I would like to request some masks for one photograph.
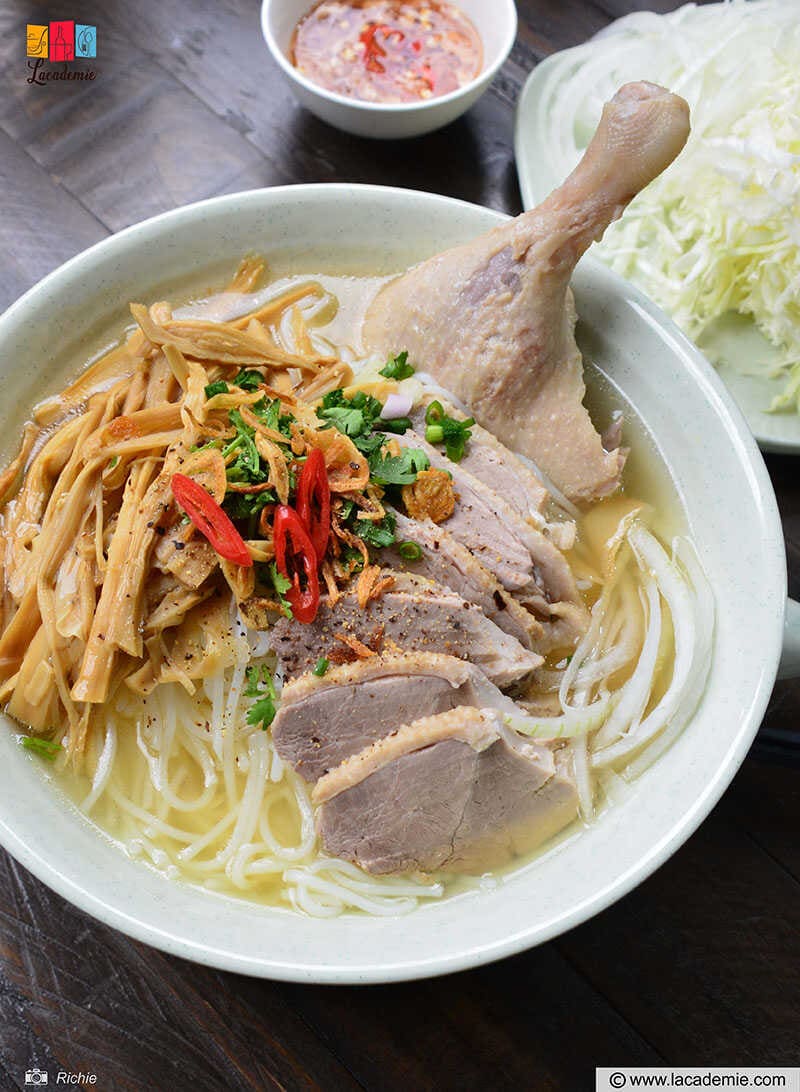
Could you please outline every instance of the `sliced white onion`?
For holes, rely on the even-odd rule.
[[[675,561],[671,560],[653,535],[638,525],[629,530],[628,538],[642,567],[650,571],[671,613],[675,642],[674,662],[672,678],[666,692],[656,706],[641,723],[616,742],[593,753],[592,765],[596,768],[610,764],[639,750],[671,725],[674,729],[675,717],[683,725],[694,710],[704,689],[709,666],[711,633],[713,629],[713,599],[704,586],[705,578],[699,575],[699,562],[694,577],[701,582],[701,587],[691,583]],[[701,616],[701,609],[709,612],[705,620]]]
[[[673,554],[682,564],[689,576],[694,590],[697,606],[697,627],[694,674],[682,697],[677,711],[665,731],[641,754],[636,757],[627,769],[628,776],[636,777],[651,765],[665,751],[682,731],[698,706],[706,687],[711,664],[715,618],[715,608],[713,593],[691,542],[684,538],[673,541]]]
[[[648,624],[645,638],[635,672],[624,688],[620,701],[594,741],[594,750],[610,745],[633,725],[637,725],[644,711],[653,685],[662,630],[662,616],[659,592],[655,581],[651,579],[643,593],[646,603]]]
[[[545,739],[573,738],[586,735],[598,729],[605,721],[619,696],[617,692],[602,697],[584,708],[569,707],[562,715],[555,717],[538,717],[520,712],[504,715],[504,723],[515,731],[530,738]]]
[[[407,417],[413,407],[413,400],[408,394],[398,393],[389,393],[379,417],[383,420],[389,420],[401,417]]]

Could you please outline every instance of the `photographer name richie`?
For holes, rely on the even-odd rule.
[[[26,63],[31,72],[27,79],[28,84],[44,85],[52,81],[62,80],[77,81],[93,81],[97,74],[94,69],[80,70],[69,69],[65,62],[62,68],[42,67],[47,64],[41,57],[34,60],[30,59]]]
[[[57,1073],[54,1084],[59,1085],[67,1085],[94,1086],[97,1082],[97,1075],[92,1072],[72,1072],[61,1070]],[[30,1070],[25,1071],[24,1081],[25,1087],[42,1087],[49,1086],[51,1082],[47,1071],[35,1067]]]

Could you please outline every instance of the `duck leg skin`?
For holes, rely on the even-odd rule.
[[[606,451],[583,403],[585,392],[581,357],[574,338],[575,313],[568,282],[578,259],[622,212],[633,197],[668,166],[683,148],[689,133],[689,111],[685,100],[652,83],[627,83],[605,107],[597,131],[576,170],[541,205],[472,242],[431,258],[384,287],[372,304],[365,319],[364,336],[368,349],[385,355],[407,349],[413,361],[469,406],[477,420],[508,446],[532,459],[572,501],[590,501],[617,489],[626,454],[621,450]]]

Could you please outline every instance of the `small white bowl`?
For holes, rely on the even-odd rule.
[[[483,68],[475,79],[450,94],[415,103],[389,104],[373,103],[351,98],[329,91],[305,77],[291,63],[289,53],[293,33],[298,21],[314,7],[314,0],[263,0],[261,14],[262,32],[271,54],[283,71],[302,105],[327,123],[357,136],[384,139],[395,139],[416,137],[447,125],[471,107],[486,90],[511,51],[517,33],[517,14],[514,0],[460,0],[455,4],[474,22],[483,43]]]

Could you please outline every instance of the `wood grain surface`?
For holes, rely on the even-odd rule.
[[[800,786],[790,738],[798,729],[800,686],[778,684],[758,743],[720,804],[694,837],[657,873],[614,907],[556,941],[488,968],[423,983],[357,989],[276,984],[213,971],[158,953],[92,921],[46,889],[9,857],[0,853],[0,1087],[23,1088],[25,1069],[81,1071],[97,1073],[97,1088],[134,1090],[357,1089],[406,1092],[410,1089],[591,1089],[595,1065],[797,1064],[800,1041]],[[374,182],[437,191],[515,213],[521,209],[511,144],[515,103],[526,74],[548,53],[584,41],[614,18],[636,8],[672,10],[672,0],[519,0],[520,32],[512,54],[487,95],[463,118],[442,132],[404,144],[369,143],[334,131],[301,109],[271,62],[260,37],[257,0],[158,0],[54,3],[46,7],[0,0],[0,307],[4,307],[61,262],[115,230],[177,205],[223,192],[307,181]],[[95,82],[36,86],[26,83],[25,24],[70,18],[99,27]],[[794,458],[767,459],[784,518],[792,593],[800,595],[800,486]]]

